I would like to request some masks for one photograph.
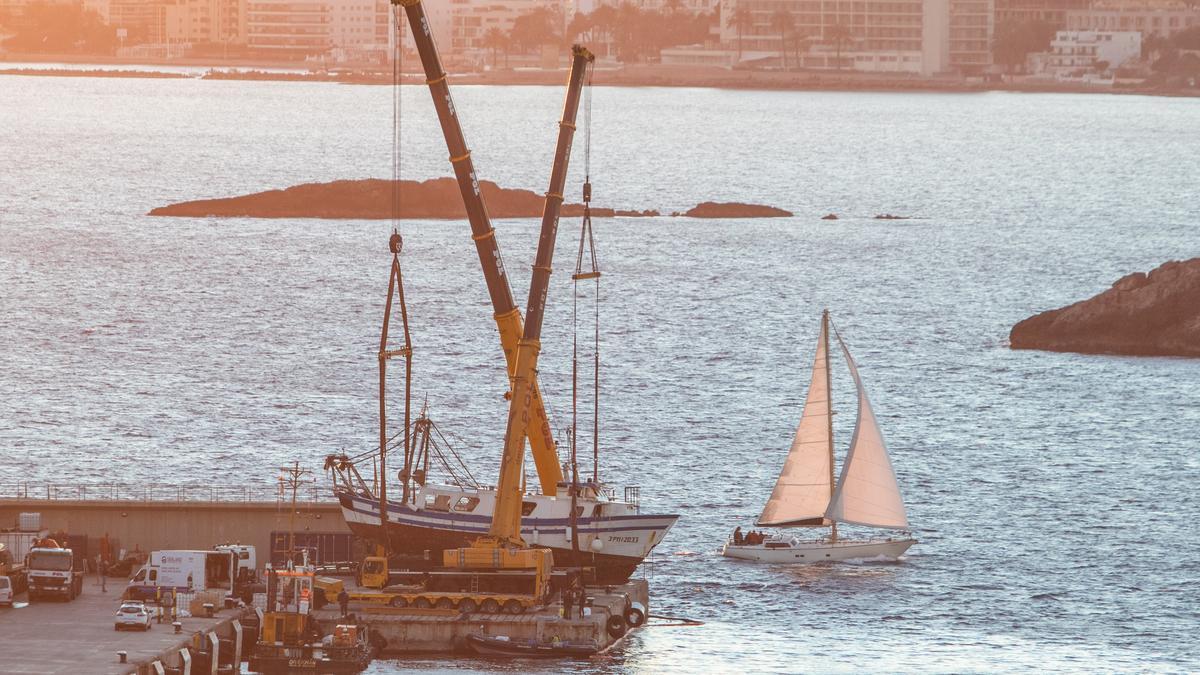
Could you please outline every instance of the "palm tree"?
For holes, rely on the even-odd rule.
[[[792,14],[786,9],[781,8],[772,15],[772,27],[780,33],[780,56],[782,67],[786,70],[788,66],[787,59],[787,39],[790,34],[794,33],[796,26],[796,21]]]
[[[852,33],[849,27],[845,24],[839,22],[830,27],[826,32],[826,40],[835,44],[837,69],[840,70],[843,66],[841,55],[843,46],[852,40]]]
[[[492,56],[492,65],[494,69],[497,64],[497,51],[503,49],[505,53],[507,65],[507,49],[508,37],[503,31],[496,27],[491,27],[484,35],[482,39],[482,45],[486,48],[491,50]]]
[[[736,29],[738,61],[741,61],[743,50],[743,32],[752,25],[752,15],[748,8],[738,5],[731,14],[727,21],[727,26]]]
[[[794,34],[792,43],[794,59],[794,64],[802,69],[803,61],[801,57],[801,52],[807,54],[813,41],[812,37],[807,34]]]

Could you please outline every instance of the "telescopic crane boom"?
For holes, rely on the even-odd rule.
[[[595,57],[586,49],[576,44],[573,48],[573,58],[549,188],[546,195],[538,245],[533,270],[522,337],[518,345],[512,393],[494,512],[488,537],[498,544],[520,548],[526,545],[520,535],[520,523],[522,502],[521,479],[526,430],[529,426],[536,385],[537,364],[540,351],[540,340],[565,183],[576,125],[576,120],[587,69]]]
[[[421,0],[390,0],[393,6],[403,8],[409,22],[458,182],[487,286],[500,336],[510,382],[515,376],[518,345],[524,332],[521,314],[515,303],[495,235],[479,186],[471,158],[448,86],[447,79]],[[527,427],[522,436],[527,435],[543,494],[554,496],[563,477],[556,445],[536,378],[531,385]]]

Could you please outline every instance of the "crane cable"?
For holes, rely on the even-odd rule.
[[[592,120],[592,77],[595,64],[589,64],[584,94],[585,153],[584,161],[585,179],[583,190],[583,215],[576,267],[573,277],[573,301],[572,418],[571,451],[572,481],[578,484],[577,446],[578,400],[579,396],[578,377],[579,372],[578,343],[578,316],[579,284],[581,280],[595,279],[594,314],[594,324],[593,435],[593,467],[592,480],[598,483],[599,396],[600,391],[599,374],[600,365],[599,348],[599,336],[600,320],[599,315],[600,295],[599,280],[600,274],[591,219],[590,205],[592,194],[590,175]],[[590,263],[585,272],[584,264],[585,248]]]
[[[400,216],[401,139],[401,121],[402,103],[401,90],[403,51],[400,29],[404,15],[399,4],[393,4],[393,13],[395,24],[395,34],[393,60],[393,88],[392,158],[392,169],[391,212],[394,231],[398,231]]]

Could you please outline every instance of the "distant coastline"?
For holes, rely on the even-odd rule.
[[[595,70],[594,84],[601,86],[706,88],[756,90],[967,93],[1002,91],[1034,93],[1076,93],[1200,97],[1200,89],[1143,87],[1099,87],[1051,81],[988,82],[949,77],[923,77],[854,72],[737,70],[716,67],[647,65],[600,67]],[[291,62],[272,63],[205,59],[121,59],[48,54],[42,55],[0,55],[0,75],[147,78],[177,78],[190,77],[227,80],[325,82],[342,84],[385,85],[392,82],[391,72],[341,70],[333,72],[311,71],[306,64]],[[566,70],[518,69],[499,69],[450,75],[454,83],[478,85],[561,85]],[[402,79],[407,84],[424,84],[423,73],[406,72]],[[155,69],[168,67],[176,72]]]

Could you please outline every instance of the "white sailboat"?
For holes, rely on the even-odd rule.
[[[722,556],[769,563],[806,563],[864,558],[898,557],[917,541],[907,533],[908,523],[905,508],[883,438],[854,362],[840,335],[836,335],[857,389],[858,413],[852,441],[839,476],[835,481],[834,464],[829,341],[830,324],[828,310],[823,316],[810,387],[797,431],[780,476],[756,526],[782,528],[830,528],[828,536],[806,541],[781,534],[766,536],[742,536],[740,530],[722,547]],[[893,537],[848,538],[839,536],[838,523],[903,531]]]

